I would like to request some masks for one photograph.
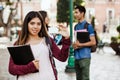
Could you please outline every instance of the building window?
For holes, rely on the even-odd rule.
[[[112,19],[112,12],[111,9],[108,13],[109,19]]]
[[[114,9],[108,9],[107,12],[107,20],[109,24],[109,25],[113,24],[114,18]]]
[[[88,16],[90,20],[92,17],[92,11],[89,10],[88,14],[89,12]]]
[[[86,14],[87,19],[90,20],[91,20],[92,17],[95,16],[95,9],[93,8],[88,8]]]

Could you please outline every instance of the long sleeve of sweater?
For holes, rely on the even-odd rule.
[[[52,53],[55,58],[63,62],[67,60],[69,52],[69,48],[71,43],[70,38],[68,39],[63,38],[62,41],[62,48],[61,49],[57,46],[53,40],[51,40],[52,42]]]
[[[31,62],[26,65],[18,65],[14,64],[14,63],[11,57],[10,58],[9,62],[10,60],[9,65],[9,73],[13,75],[22,75],[30,73],[33,73],[37,71],[37,70],[34,65],[33,62]]]

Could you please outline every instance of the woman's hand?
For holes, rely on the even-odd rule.
[[[33,62],[37,70],[39,70],[39,60],[34,60],[31,62]]]
[[[57,32],[66,38],[64,39],[68,39],[70,36],[68,29],[68,28],[62,25],[59,25],[58,29],[59,27],[59,32]]]

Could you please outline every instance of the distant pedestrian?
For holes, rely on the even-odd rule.
[[[13,61],[12,57],[10,57],[9,66],[9,71],[12,75],[16,75],[17,76],[17,80],[58,80],[57,78],[57,74],[55,69],[54,62],[52,60],[53,56],[54,57],[59,60],[63,62],[64,61],[66,61],[68,57],[68,53],[70,44],[70,39],[68,33],[67,28],[66,28],[62,26],[58,26],[60,27],[60,31],[59,33],[64,36],[62,44],[63,45],[61,49],[60,50],[56,44],[55,44],[53,39],[51,37],[50,39],[46,29],[43,18],[40,13],[35,11],[30,11],[26,16],[24,20],[23,25],[21,32],[21,34],[18,39],[16,43],[15,41],[15,45],[21,45],[30,44],[33,54],[35,58],[36,59],[32,61],[26,65],[16,65]],[[51,48],[47,43],[46,39],[50,41],[48,42],[51,43]],[[20,53],[23,54],[27,54],[25,53]],[[52,50],[52,54],[51,52]]]
[[[105,33],[107,28],[107,27],[104,23],[103,28],[103,33]]]
[[[50,19],[49,18],[47,11],[43,10],[42,10],[40,11],[39,11],[43,18],[43,20],[45,23],[45,25],[47,29],[49,36],[54,39],[54,35],[49,33],[49,31],[48,31],[51,26],[49,26]]]
[[[74,52],[75,60],[75,64],[76,76],[76,80],[90,80],[89,77],[90,62],[91,56],[91,50],[90,46],[92,46],[96,44],[94,33],[94,29],[92,25],[90,24],[88,24],[88,27],[86,31],[88,31],[89,35],[89,41],[87,42],[82,43],[77,40],[73,43]],[[75,25],[75,30],[74,28],[75,32],[77,30],[85,30],[85,29],[84,27],[87,22],[85,19],[85,16],[86,10],[84,6],[76,6],[74,11],[74,15],[77,20],[78,20],[78,24]]]
[[[40,11],[39,11],[43,18],[43,20],[45,23],[47,29],[47,31],[50,26],[49,25],[50,20],[47,12],[48,11],[42,10]]]
[[[47,29],[48,31],[49,29],[48,28],[52,27],[50,25],[49,27],[49,22],[50,20],[48,16],[48,13],[46,11],[42,10],[40,11],[39,11],[43,17],[43,19],[45,22]],[[60,34],[50,34],[49,31],[48,32],[51,38],[53,38],[57,45],[61,45],[62,35]]]

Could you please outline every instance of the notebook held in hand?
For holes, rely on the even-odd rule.
[[[77,39],[80,43],[84,43],[89,41],[89,33],[87,32],[77,32]]]
[[[19,45],[21,46],[17,46],[7,47],[7,48],[15,64],[20,65],[25,65],[32,61],[33,59],[34,61],[34,58],[30,45]]]

